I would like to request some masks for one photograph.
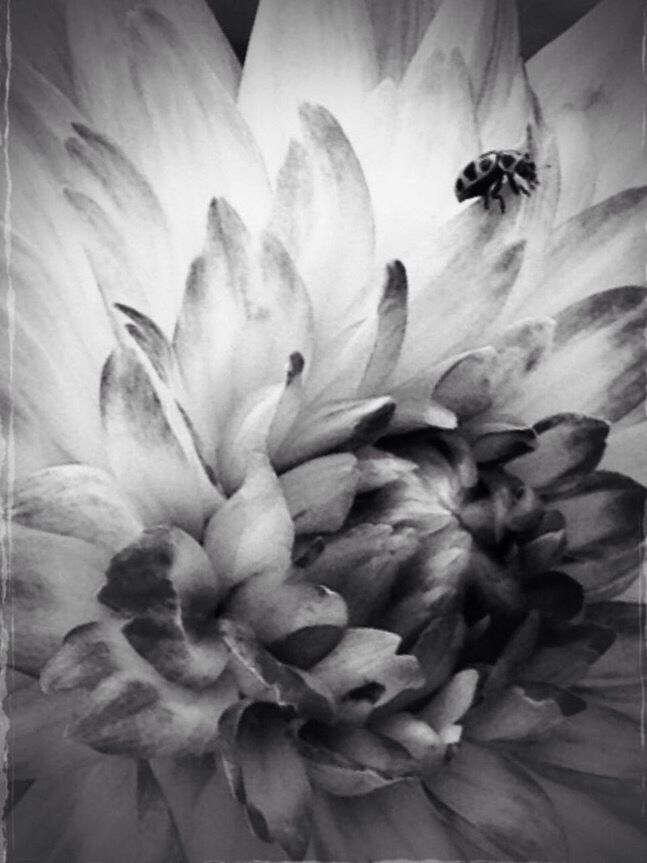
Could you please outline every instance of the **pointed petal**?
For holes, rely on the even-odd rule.
[[[156,776],[161,785],[172,812],[189,861],[222,860],[249,860],[284,861],[286,852],[255,837],[245,816],[245,810],[232,795],[220,765],[209,756],[202,759],[157,759],[151,763]]]
[[[639,576],[640,568],[640,546],[642,542],[644,509],[647,492],[643,487],[624,476],[597,471],[585,478],[570,492],[566,491],[555,497],[552,505],[563,514],[566,520],[568,547],[563,569],[583,585],[589,598],[596,596],[602,598],[619,593]]]
[[[633,410],[644,399],[645,319],[645,290],[640,287],[618,287],[587,298],[557,314],[553,354],[527,378],[524,392],[507,398],[506,409],[528,421],[535,421],[559,412],[580,412],[615,422]],[[596,375],[589,374],[590,368],[596,368]]]
[[[453,254],[440,271],[426,264],[422,255],[406,260],[410,287],[409,321],[396,377],[399,383],[426,372],[440,359],[486,343],[488,329],[502,309],[521,267],[525,248],[523,243],[502,246],[497,243],[485,248],[480,245],[466,254],[461,241],[458,253]],[[423,256],[430,256],[428,242]],[[444,322],[442,328],[437,325],[438,321]]]
[[[380,78],[390,78],[397,83],[401,80],[408,66],[428,28],[440,4],[440,0],[408,0],[395,4],[387,0],[369,0],[368,6],[374,28],[379,74]]]
[[[281,0],[278,4],[274,2],[262,2],[257,13],[245,63],[239,98],[241,109],[262,149],[270,175],[274,177],[283,158],[288,140],[294,130],[297,107],[304,102],[318,104],[334,114],[343,125],[356,123],[363,96],[378,82],[371,21],[363,4],[352,6],[339,0],[331,0],[323,6],[316,0],[297,1]]]
[[[220,503],[221,496],[209,480],[196,451],[189,427],[173,397],[147,360],[133,349],[126,347],[113,353],[106,363],[101,380],[101,408],[111,466],[120,484],[134,499],[143,518],[149,523],[169,521],[199,535],[206,519]]]
[[[209,521],[206,530],[204,545],[217,577],[227,589],[254,575],[261,573],[283,574],[290,568],[294,526],[279,482],[266,457],[258,454],[250,460],[245,480],[240,488]]]
[[[424,709],[419,714],[435,731],[440,731],[445,727],[459,721],[469,708],[474,698],[479,678],[478,672],[473,669],[466,669],[455,674],[438,692]]]
[[[423,682],[423,676],[418,662],[413,656],[395,655],[401,639],[397,636],[381,630],[359,628],[347,630],[339,645],[311,669],[311,673],[316,680],[330,689],[335,697],[337,709],[340,715],[350,722],[362,721],[375,709],[387,703],[403,691],[420,688]]]
[[[563,784],[568,784],[568,772],[590,775],[593,783],[593,777],[609,777],[631,782],[639,782],[642,774],[641,761],[641,738],[639,724],[614,710],[596,706],[589,706],[585,710],[563,721],[546,739],[523,747],[522,758],[542,769],[560,768],[555,774],[556,778],[562,777]]]
[[[357,300],[371,273],[373,264],[373,226],[371,201],[361,166],[344,131],[333,115],[318,104],[302,104],[298,112],[303,129],[304,146],[292,145],[279,176],[271,226],[286,247],[304,279],[312,302],[318,333],[324,343],[336,334],[341,321],[346,322],[348,311]],[[348,70],[347,59],[343,67]]]
[[[609,424],[601,420],[576,414],[559,414],[542,420],[533,427],[538,436],[538,448],[533,452],[522,456],[509,462],[506,469],[518,476],[526,483],[538,489],[553,485],[567,484],[590,472],[596,468],[604,451],[606,438],[609,432]]]
[[[598,4],[573,26],[532,58],[528,65],[530,80],[549,122],[565,105],[584,115],[586,134],[593,157],[590,173],[595,180],[594,201],[598,201],[624,188],[647,180],[641,145],[642,78],[640,59],[643,26],[640,3],[634,0],[618,3],[612,0]],[[566,57],[577,58],[577,62],[569,63],[569,75],[560,74]]]
[[[372,442],[380,436],[387,427],[395,410],[395,406],[389,396],[362,400],[328,402],[316,407],[302,418],[297,419],[292,435],[276,453],[274,460],[279,467],[284,469],[313,457],[341,449],[352,449]]]
[[[407,288],[406,271],[401,262],[396,261],[387,266],[387,277],[378,309],[378,327],[375,339],[375,343],[360,385],[358,395],[369,395],[378,392],[394,368],[398,360],[405,333],[407,320]]]
[[[338,454],[311,460],[283,474],[280,478],[280,482],[290,514],[294,522],[296,533],[325,533],[338,531],[343,524],[354,500],[359,478],[356,458],[349,454]]]
[[[276,841],[292,859],[303,859],[308,846],[310,830],[309,826],[310,788],[304,768],[293,741],[289,738],[283,717],[276,706],[265,704],[254,704],[247,709],[239,722],[235,746],[239,762],[244,790],[244,802],[253,832],[266,842]]]
[[[548,797],[538,784],[511,762],[483,747],[464,742],[450,763],[426,783],[433,799],[438,801],[443,819],[459,833],[464,829],[468,837],[472,836],[487,856],[500,854],[515,860],[556,860],[565,859],[566,848],[558,817]]]
[[[644,274],[641,263],[647,253],[647,244],[643,229],[647,214],[647,186],[624,190],[575,216],[558,227],[551,235],[544,251],[544,273],[540,286],[534,280],[532,293],[522,296],[523,314],[554,314],[571,304],[577,303],[606,289],[611,285],[642,284]]]
[[[393,783],[413,778],[417,773],[415,764],[405,748],[391,741],[388,734],[380,729],[379,733],[367,729],[309,723],[301,731],[296,742],[310,778],[316,786],[332,794],[344,797],[356,797]]]

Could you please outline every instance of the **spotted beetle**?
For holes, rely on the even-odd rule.
[[[482,154],[475,160],[470,162],[461,172],[455,184],[455,193],[459,202],[472,198],[482,197],[485,209],[489,209],[491,197],[499,202],[501,213],[505,212],[505,201],[500,193],[502,185],[506,181],[515,195],[523,194],[529,196],[539,183],[535,162],[531,159],[530,154],[511,149],[512,150],[493,150]]]

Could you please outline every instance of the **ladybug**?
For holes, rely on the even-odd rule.
[[[499,202],[501,212],[505,213],[505,203],[500,191],[503,183],[507,182],[514,194],[522,194],[529,196],[539,183],[537,177],[536,166],[529,153],[511,149],[489,151],[482,154],[475,160],[470,162],[461,172],[455,184],[455,193],[459,202],[476,197],[482,197],[485,209],[489,209],[491,197]]]

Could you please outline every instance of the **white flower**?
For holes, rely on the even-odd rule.
[[[343,2],[339,0],[267,0],[261,4],[243,73],[202,0],[67,2],[19,9],[11,118],[11,276],[16,302],[14,359],[2,375],[18,481],[7,489],[11,513],[10,776],[15,784],[9,839],[16,860],[87,861],[303,858],[334,859],[525,859],[640,860],[646,848],[640,812],[638,609],[630,600],[639,575],[644,487],[645,170],[640,151],[639,3],[606,1],[524,67],[519,55],[513,2]],[[459,171],[486,150],[528,151],[541,183],[527,198],[504,186],[505,211],[458,203],[453,190]]]

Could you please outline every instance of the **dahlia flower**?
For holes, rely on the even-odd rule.
[[[640,562],[645,488],[644,414],[646,169],[642,157],[641,3],[606,0],[524,66],[513,0],[262,0],[243,70],[202,0],[21,0],[14,10],[5,245],[9,280],[2,371],[5,453],[8,662],[8,849],[14,863],[102,863],[272,859],[640,861],[647,851],[642,803]],[[502,186],[503,207],[455,199],[456,178],[482,153],[511,150],[535,164],[540,185],[515,196],[514,177]]]

